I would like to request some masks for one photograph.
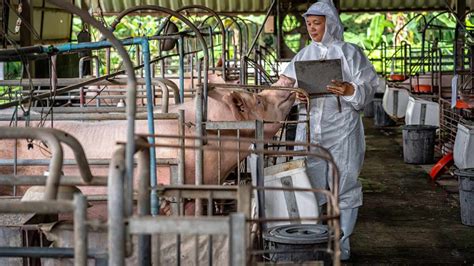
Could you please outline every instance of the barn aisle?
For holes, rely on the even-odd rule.
[[[460,224],[460,213],[457,194],[450,192],[430,181],[425,167],[405,164],[403,161],[401,128],[395,127],[382,130],[373,128],[372,119],[364,119],[366,132],[367,150],[365,163],[361,176],[364,188],[364,205],[359,212],[359,219],[353,236],[351,240],[353,253],[351,260],[346,264],[449,264],[474,263],[474,228]]]

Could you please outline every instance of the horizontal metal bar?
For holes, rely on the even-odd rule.
[[[0,175],[0,185],[45,185],[47,176],[26,176]],[[82,178],[83,177],[77,176],[61,176],[59,181],[59,185],[65,185],[69,186],[73,185],[78,186],[107,186],[107,176],[94,176],[90,183],[85,183]]]
[[[26,201],[6,200],[2,200],[0,203],[0,213],[26,213],[49,214],[70,212],[74,211],[74,204],[70,201],[59,200],[53,201]]]
[[[45,165],[49,165],[50,161],[49,159],[17,159],[16,163],[19,165],[38,166]],[[178,165],[178,159],[174,158],[157,158],[157,165],[163,166],[172,165]],[[87,159],[89,165],[110,165],[110,159]],[[13,159],[0,159],[0,166],[7,166],[15,164]],[[77,165],[76,161],[69,159],[63,159],[63,165]]]
[[[127,116],[124,112],[123,114],[111,113],[102,114],[90,113],[83,114],[79,113],[74,113],[72,114],[54,114],[54,120],[58,121],[81,120],[123,120],[127,119]],[[155,113],[153,118],[160,120],[169,120],[178,119],[179,114],[173,113]],[[28,120],[33,121],[41,121],[45,120],[45,115],[35,114],[31,114],[28,116]],[[0,114],[0,121],[12,121],[12,116],[8,114]],[[147,119],[147,113],[136,113],[136,119],[143,120]],[[18,117],[18,121],[24,121],[27,119],[24,117]]]
[[[176,190],[166,190],[162,193],[164,194],[159,194],[160,196],[173,197],[177,197],[195,199],[206,199],[210,198],[217,199],[237,199],[238,197],[237,191],[212,191],[200,190],[202,191],[194,190],[184,190],[178,189]]]
[[[129,232],[133,234],[157,234],[161,233],[172,234],[205,235],[217,234],[222,235],[228,235],[230,232],[230,217],[162,217],[164,216],[157,217],[145,216],[147,217],[134,217],[129,220]]]
[[[43,258],[74,258],[74,248],[61,248],[39,247],[0,247],[0,257],[20,257]],[[107,253],[99,253],[93,250],[88,250],[88,258],[103,258],[101,259],[107,258]]]
[[[127,108],[123,107],[52,107],[51,112],[55,114],[62,113],[99,113],[120,112],[125,113]],[[33,107],[29,109],[31,110],[30,111],[41,113],[45,113],[49,112],[50,107]],[[146,107],[137,107],[137,112],[144,112],[146,111]]]
[[[256,125],[255,121],[215,121],[211,122],[206,122],[206,130],[234,130],[241,129],[239,130],[246,129],[251,129],[255,130],[256,129]]]

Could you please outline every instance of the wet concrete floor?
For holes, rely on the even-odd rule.
[[[402,136],[400,127],[393,127],[385,129],[374,129],[372,119],[364,119],[367,147],[366,158],[362,172],[360,176],[364,189],[364,204],[359,211],[359,218],[353,236],[351,237],[352,257],[345,265],[417,264],[474,264],[474,227],[462,225],[460,221],[460,212],[457,191],[453,192],[452,185],[449,190],[431,181],[426,170],[429,166],[410,165],[403,163]],[[454,178],[451,183],[457,184]]]

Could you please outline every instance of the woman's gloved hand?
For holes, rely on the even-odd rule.
[[[342,81],[334,80],[332,80],[332,84],[327,86],[327,90],[332,93],[339,96],[351,96],[353,95],[355,91],[354,87],[351,83]]]

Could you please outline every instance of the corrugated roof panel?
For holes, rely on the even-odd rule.
[[[273,0],[84,0],[80,1],[76,1],[79,6],[83,2],[89,7],[96,8],[100,5],[104,13],[118,13],[132,6],[147,5],[158,5],[175,10],[183,6],[190,5],[204,5],[218,12],[239,13],[265,13]],[[394,11],[399,10],[433,10],[446,9],[447,2],[453,7],[456,0],[339,0],[342,11],[383,11],[390,10]],[[300,0],[293,2],[296,4],[304,4],[300,7],[306,9],[306,1]],[[467,0],[467,7],[474,7],[474,0]],[[309,0],[308,3],[315,2],[314,0]]]
[[[446,4],[446,0],[394,0],[390,1],[384,0],[340,0],[342,11],[361,11],[372,10],[370,11],[379,10],[414,10],[437,9],[445,9],[447,5]],[[452,3],[452,0],[447,1]]]

